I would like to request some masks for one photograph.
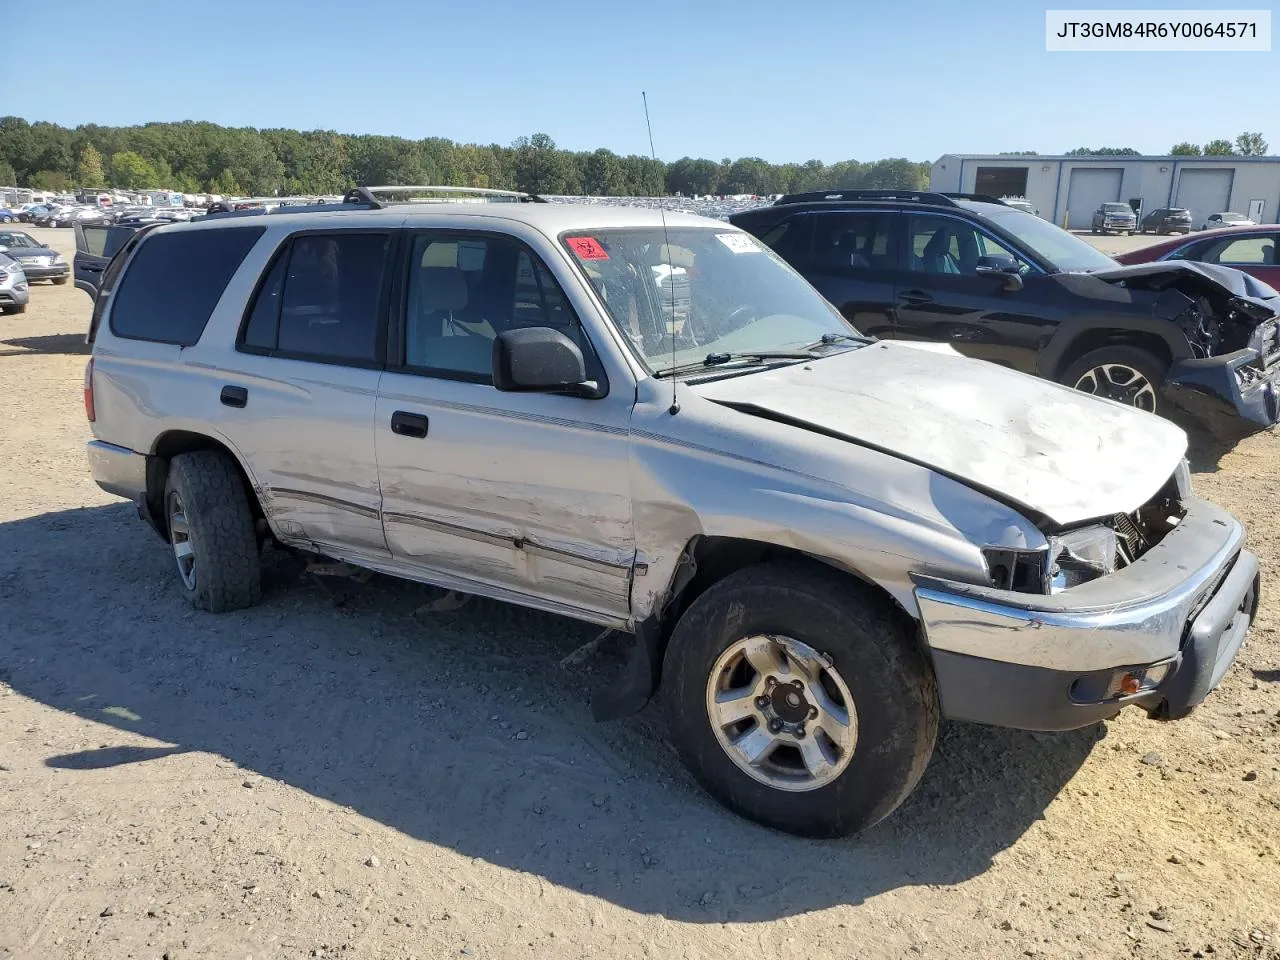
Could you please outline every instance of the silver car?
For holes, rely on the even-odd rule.
[[[1166,420],[934,346],[864,338],[787,265],[749,235],[718,221],[651,210],[534,202],[394,203],[376,190],[310,212],[232,213],[138,231],[108,266],[94,310],[86,385],[92,475],[105,490],[130,499],[168,546],[181,592],[200,609],[230,611],[259,601],[260,553],[269,542],[409,579],[603,624],[627,637],[628,667],[594,702],[598,719],[636,712],[661,688],[675,745],[700,783],[734,810],[770,826],[811,836],[855,832],[890,814],[915,786],[932,753],[940,716],[1040,731],[1085,727],[1135,704],[1157,718],[1178,719],[1202,701],[1232,663],[1258,606],[1259,569],[1236,518],[1191,493],[1183,432]]]
[[[6,248],[0,246],[0,314],[19,314],[25,312],[29,297],[29,287],[27,278],[21,264],[6,254]]]

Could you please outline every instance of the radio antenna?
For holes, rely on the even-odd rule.
[[[664,197],[659,197],[659,211],[663,230],[664,246],[667,270],[666,281],[670,291],[671,306],[669,323],[671,335],[672,371],[671,375],[672,389],[672,399],[668,412],[674,416],[679,412],[680,408],[677,397],[677,383],[674,371],[676,366],[676,323],[674,266],[671,262],[671,251],[664,208],[662,204]],[[656,158],[646,92],[642,91],[645,118],[652,158],[656,162]]]

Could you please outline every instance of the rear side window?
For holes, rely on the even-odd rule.
[[[226,285],[253,245],[265,230],[261,227],[238,227],[212,230],[181,230],[153,235],[144,241],[130,262],[115,295],[110,317],[110,328],[115,335],[124,338],[190,346],[198,341]]]
[[[381,332],[381,300],[390,235],[385,233],[344,232],[296,237],[278,255],[264,277],[245,320],[240,339],[240,349],[299,359],[360,365],[379,364],[382,359],[384,338]]]

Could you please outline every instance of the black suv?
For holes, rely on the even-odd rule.
[[[1183,208],[1159,208],[1147,214],[1141,221],[1140,233],[1154,233],[1158,235],[1180,233],[1186,234],[1191,231],[1192,217],[1190,211]]]
[[[962,353],[1031,373],[1153,412],[1163,408],[1165,399],[1215,422],[1223,412],[1268,427],[1280,418],[1280,336],[1276,319],[1280,306],[1277,291],[1234,269],[1174,261],[1125,268],[1086,242],[1044,220],[988,196],[894,191],[829,191],[784,196],[773,205],[732,215],[731,222],[755,235],[788,261],[859,329],[876,337],[946,342]]]

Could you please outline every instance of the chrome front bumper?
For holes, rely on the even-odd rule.
[[[1237,653],[1257,609],[1259,574],[1257,558],[1243,549],[1244,529],[1234,517],[1208,502],[1192,500],[1182,521],[1159,544],[1126,569],[1065,592],[1047,596],[1020,594],[918,576],[916,594],[923,628],[937,672],[943,711],[948,717],[1027,729],[1072,729],[1113,715],[1128,704],[1142,705],[1157,715],[1172,718],[1186,715],[1217,685]],[[1120,679],[1158,676],[1159,680],[1128,695],[1117,692]]]

